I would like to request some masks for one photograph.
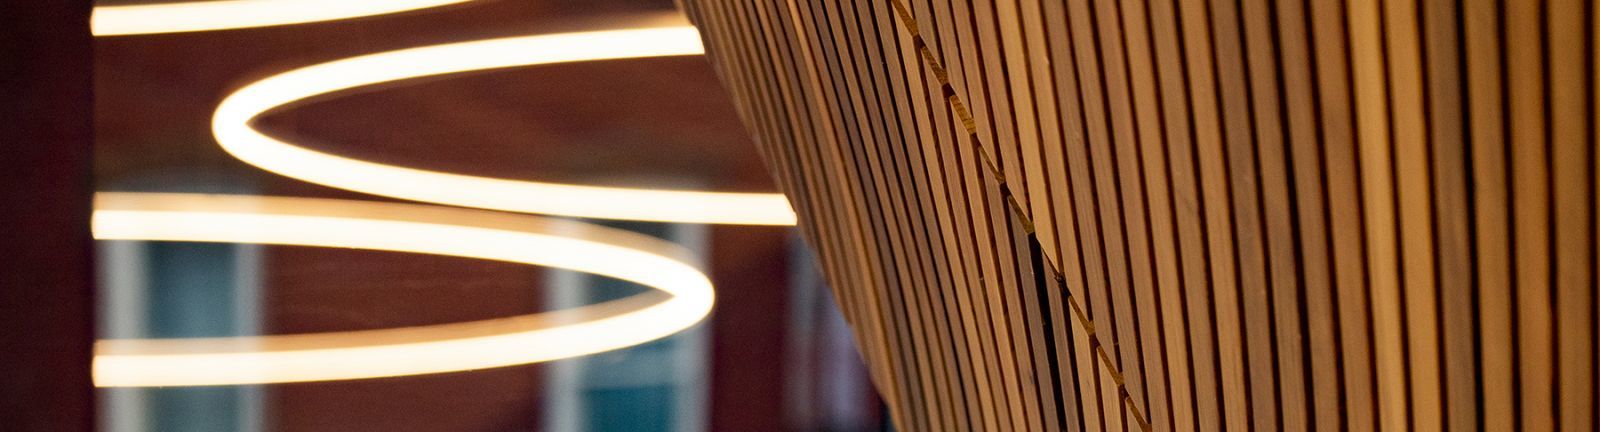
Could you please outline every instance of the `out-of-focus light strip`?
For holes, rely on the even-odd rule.
[[[95,7],[91,20],[91,32],[97,36],[132,35],[235,29],[337,20],[394,13],[461,3],[472,0],[193,0],[168,3]]]
[[[224,99],[215,112],[212,127],[217,140],[225,150],[245,162],[271,172],[327,186],[395,198],[468,207],[591,218],[688,223],[768,225],[794,225],[796,217],[784,195],[769,193],[738,193],[589,186],[480,177],[407,168],[342,157],[313,150],[267,136],[251,127],[250,122],[262,113],[290,103],[343,90],[406,79],[488,69],[584,61],[701,54],[703,50],[697,31],[689,26],[667,27],[526,36],[422,47],[348,58],[285,72],[245,86]]]
[[[696,323],[708,314],[713,304],[713,288],[705,275],[687,260],[688,254],[670,243],[639,234],[566,220],[434,206],[319,199],[226,195],[133,193],[98,193],[92,228],[97,239],[252,243],[350,248],[431,254],[502,261],[560,268],[607,276],[656,288],[668,295],[653,292],[583,308],[475,322],[383,330],[309,334],[187,339],[118,339],[97,341],[93,372],[96,387],[256,384],[403,376],[509,366],[579,356],[625,347],[668,336]]]

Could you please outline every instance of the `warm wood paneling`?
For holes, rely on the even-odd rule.
[[[1597,19],[1588,1],[1086,0],[682,0],[782,188],[790,195],[898,425],[908,430],[1593,430],[1596,410],[1596,134]]]

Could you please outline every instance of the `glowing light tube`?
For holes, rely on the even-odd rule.
[[[703,50],[697,32],[690,26],[667,27],[526,36],[414,48],[348,58],[289,71],[252,83],[227,96],[215,111],[212,127],[216,139],[228,153],[261,169],[313,183],[370,194],[425,202],[518,212],[594,218],[687,223],[770,225],[794,225],[796,217],[783,194],[740,193],[605,187],[524,181],[454,174],[379,164],[316,151],[268,136],[252,128],[249,122],[263,113],[286,104],[334,92],[405,79],[497,68],[599,60],[701,54]]]
[[[713,292],[708,278],[687,260],[685,252],[670,243],[640,234],[581,223],[540,217],[434,206],[319,199],[224,195],[133,193],[98,193],[92,228],[97,239],[223,242],[333,247],[432,254],[546,266],[607,276],[656,288],[660,291],[575,309],[474,322],[381,330],[306,334],[186,339],[118,339],[97,341],[93,372],[96,387],[256,384],[403,376],[509,366],[585,355],[634,345],[676,333],[700,321],[712,308]]]
[[[95,7],[91,19],[91,32],[97,36],[110,36],[186,32],[234,29],[337,20],[401,12],[466,2],[471,0],[212,0],[192,0],[169,3]]]

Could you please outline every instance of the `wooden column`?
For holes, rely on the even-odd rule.
[[[1589,1],[1168,0],[681,0],[781,187],[790,195],[898,426],[907,430],[1594,430],[1597,411],[1596,185],[1600,16]]]

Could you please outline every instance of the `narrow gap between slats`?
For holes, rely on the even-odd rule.
[[[914,44],[926,66],[933,70],[951,106],[971,135],[982,165],[994,177],[1007,207],[1021,223],[1031,243],[1039,243],[1032,219],[1018,202],[1008,186],[1003,172],[990,155],[977,142],[975,123],[960,98],[950,86],[947,72],[938,62],[923,40],[916,23],[901,0],[891,0],[901,22],[910,33]],[[1093,327],[1082,314],[1083,307],[1075,297],[1066,295],[1081,324],[1086,330],[1092,347],[1113,378],[1124,404],[1144,431],[1149,431],[1152,427],[1126,390],[1122,373],[1118,371],[1111,358],[1105,351]],[[1053,262],[1048,267],[1052,277],[1064,289],[1064,278]]]

